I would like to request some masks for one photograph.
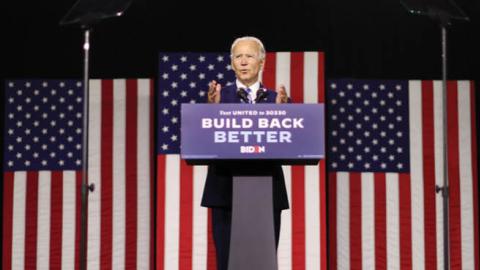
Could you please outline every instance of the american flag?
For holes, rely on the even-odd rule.
[[[73,80],[12,80],[6,82],[4,152],[3,256],[3,269],[78,269],[79,263],[81,173],[83,90],[82,82]],[[152,150],[152,80],[146,79],[131,80],[120,79],[116,80],[90,80],[89,129],[89,182],[95,184],[95,191],[89,195],[88,224],[88,269],[149,269],[152,265],[151,218]]]
[[[77,81],[65,81],[18,80],[5,82],[5,113],[6,117],[3,147],[4,155],[4,172],[3,263],[3,269],[36,269],[59,268],[65,265],[73,266],[78,265],[79,253],[75,243],[79,241],[80,233],[79,227],[80,207],[81,160],[82,116],[83,105],[82,96],[82,83]]]
[[[231,69],[229,54],[225,53],[161,53],[159,61],[158,103],[159,105],[158,110],[159,124],[157,136],[158,142],[158,153],[166,154],[171,153],[179,153],[180,141],[180,109],[181,103],[205,103],[207,98],[208,83],[212,80],[215,80],[223,85],[229,85],[235,81],[234,73]]]
[[[216,269],[209,212],[206,208],[199,207],[206,176],[206,166],[189,166],[179,158],[179,105],[183,102],[205,102],[209,81],[215,79],[224,85],[234,82],[234,74],[231,70],[229,55],[225,53],[160,53],[158,93],[157,161],[156,265],[158,269]],[[291,209],[282,213],[282,225],[278,254],[279,270],[295,269],[326,269],[326,249],[325,164],[323,160],[318,166],[283,166]],[[278,52],[267,54],[266,67],[263,73],[263,83],[272,90],[279,84],[285,84],[294,102],[317,103],[324,103],[324,54],[320,52]]]
[[[443,221],[442,196],[435,193],[435,185],[443,186],[443,126],[442,83],[436,81],[329,80],[327,84],[329,179],[329,193],[330,269],[443,269]],[[451,269],[478,269],[478,208],[476,152],[475,108],[474,85],[469,81],[448,81],[448,165],[450,196],[450,220],[449,224]]]

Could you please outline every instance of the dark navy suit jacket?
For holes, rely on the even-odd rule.
[[[230,208],[232,203],[232,176],[239,176],[258,175],[265,176],[272,176],[274,207],[276,209],[288,209],[289,207],[283,172],[281,166],[274,162],[267,161],[263,162],[243,161],[222,161],[208,166],[208,172],[201,205],[207,207],[217,207]],[[222,88],[220,103],[242,103],[243,101],[238,97],[236,84]],[[267,90],[267,95],[256,103],[275,103],[277,93],[271,90]]]

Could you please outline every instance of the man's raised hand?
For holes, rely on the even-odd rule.
[[[285,86],[284,85],[280,85],[276,90],[277,95],[276,98],[276,102],[277,104],[282,103],[288,103],[288,97]]]
[[[214,80],[213,80],[209,83],[208,96],[208,103],[219,103],[220,101],[221,93],[220,95],[221,88],[221,84],[218,83]]]

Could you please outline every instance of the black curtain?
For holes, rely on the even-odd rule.
[[[326,52],[326,78],[343,77],[370,78],[441,79],[441,38],[440,29],[434,21],[426,17],[410,15],[398,0],[368,0],[364,1],[346,0],[210,1],[179,1],[135,0],[123,17],[108,20],[96,26],[92,34],[92,77],[155,77],[157,51],[226,51],[235,37],[246,35],[254,35],[262,39],[269,51],[288,51],[321,50]],[[81,77],[82,67],[82,35],[79,29],[60,27],[58,23],[75,1],[71,0],[31,1],[21,0],[0,3],[3,48],[0,74],[4,77]],[[451,79],[479,79],[480,61],[480,43],[476,37],[480,31],[480,11],[479,0],[456,0],[457,4],[471,18],[470,22],[454,21],[448,32],[448,74]]]

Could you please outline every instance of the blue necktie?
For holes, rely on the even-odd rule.
[[[251,104],[253,103],[252,96],[252,90],[249,88],[247,88],[246,91],[248,94],[249,103]]]

